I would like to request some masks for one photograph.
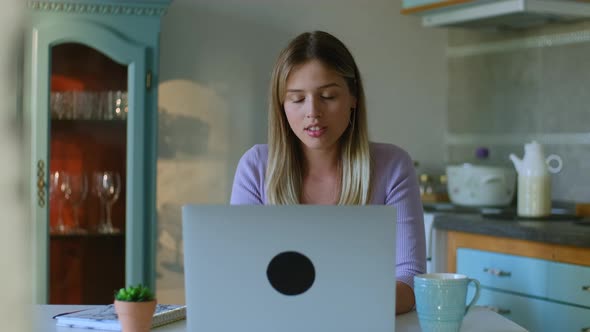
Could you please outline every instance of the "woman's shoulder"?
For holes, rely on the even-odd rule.
[[[387,202],[392,191],[395,188],[406,179],[411,178],[415,179],[415,171],[413,161],[408,152],[396,145],[385,143],[371,143],[370,148],[373,174],[375,183],[377,184],[375,188],[376,192],[374,193],[375,197],[387,197],[383,200]]]
[[[374,161],[378,162],[379,161],[405,161],[412,160],[408,152],[402,148],[396,145],[388,143],[371,142],[370,147],[371,155]]]
[[[242,159],[242,160],[252,162],[265,164],[268,158],[268,145],[266,144],[256,144],[249,149],[243,154]]]
[[[373,168],[377,177],[388,176],[399,176],[406,173],[413,168],[413,162],[408,152],[396,145],[387,143],[370,143],[371,158],[373,163]]]

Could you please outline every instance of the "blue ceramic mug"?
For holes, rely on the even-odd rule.
[[[480,283],[475,279],[469,278],[465,275],[449,273],[432,273],[418,275],[414,277],[414,289],[416,300],[416,308],[421,328],[423,332],[459,332],[464,316],[468,311],[476,302],[479,297],[480,289]],[[476,290],[473,299],[466,306],[468,284],[472,282],[474,283]]]

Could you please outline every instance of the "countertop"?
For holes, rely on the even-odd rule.
[[[439,230],[455,231],[510,238],[533,241],[551,244],[565,245],[590,248],[590,220],[569,220],[565,219],[559,220],[546,220],[542,221],[520,220],[506,220],[476,213],[470,214],[441,213],[434,216],[433,227]]]

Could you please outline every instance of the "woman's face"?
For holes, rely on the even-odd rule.
[[[317,60],[312,60],[293,68],[287,79],[285,100],[283,104],[287,119],[292,130],[302,143],[304,149],[330,150],[336,148],[340,138],[350,123],[351,110],[356,104],[356,99],[350,92],[344,78]]]

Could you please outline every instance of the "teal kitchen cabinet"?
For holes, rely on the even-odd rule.
[[[589,323],[588,324],[590,310],[583,308],[525,296],[483,288],[477,305],[487,306],[487,307],[531,331],[570,331],[581,332],[588,331]]]
[[[547,292],[547,297],[565,302],[570,302],[581,306],[590,307],[590,267],[554,262],[550,262],[550,271]]]
[[[439,0],[403,0],[402,3],[402,7],[406,9],[409,8],[417,7],[422,6],[434,4],[443,2],[445,1]]]
[[[551,261],[514,255],[496,253],[488,251],[460,248],[457,252],[457,272],[478,279],[482,286],[482,293],[476,305],[487,306],[531,331],[590,331],[590,267]],[[470,289],[469,299],[474,289]]]
[[[423,11],[435,9],[442,8],[459,4],[469,2],[468,0],[402,0],[402,13],[406,14],[413,13],[419,13]]]
[[[550,262],[544,260],[501,254],[479,250],[467,249],[457,249],[457,269],[458,273],[465,274],[480,281],[481,284],[490,287],[542,297],[546,296],[546,289]]]
[[[26,28],[22,120],[27,151],[29,181],[26,192],[30,202],[30,214],[32,219],[34,268],[34,303],[79,303],[88,304],[111,303],[114,288],[140,283],[155,286],[156,197],[157,99],[160,21],[169,4],[170,0],[33,0],[28,2],[29,19]]]

